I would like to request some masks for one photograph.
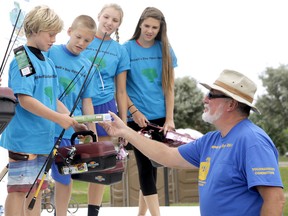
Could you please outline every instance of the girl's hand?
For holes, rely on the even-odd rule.
[[[167,118],[161,130],[159,131],[163,131],[164,135],[168,132],[166,131],[175,131],[175,125],[173,120],[167,120]]]
[[[132,115],[134,122],[138,124],[138,126],[142,128],[147,127],[147,123],[149,123],[148,119],[138,110],[137,112],[136,112]]]

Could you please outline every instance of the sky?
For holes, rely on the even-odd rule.
[[[167,24],[169,41],[177,56],[178,66],[175,70],[176,77],[190,76],[198,81],[213,82],[224,69],[232,69],[243,73],[256,82],[259,87],[257,93],[261,94],[263,90],[258,76],[268,67],[276,68],[283,64],[288,64],[288,1],[282,0],[192,0],[188,2],[183,0],[174,1],[164,0],[114,0],[124,9],[124,18],[119,30],[121,44],[132,36],[139,18],[143,10],[149,6],[157,7],[164,13]],[[48,5],[56,11],[64,21],[65,29],[58,34],[56,44],[66,43],[68,39],[66,31],[75,17],[81,14],[91,15],[97,21],[97,15],[103,5],[114,1],[102,0],[85,0],[79,1],[57,0],[0,0],[1,31],[0,38],[0,56],[2,60],[13,28],[9,19],[9,12],[14,8],[14,2],[18,2],[21,9],[28,12],[34,6],[40,4]],[[7,71],[10,64],[6,64],[3,79],[3,86],[7,85]]]

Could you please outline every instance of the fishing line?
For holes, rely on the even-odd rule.
[[[7,53],[9,49],[11,43],[15,30],[18,23],[19,18],[21,13],[21,9],[20,9],[17,16],[12,32],[12,33],[8,42],[8,45],[4,55],[4,57],[1,64],[0,71],[0,77],[2,76],[4,69],[4,62],[5,64],[6,66],[6,60],[7,62],[6,57],[8,60],[7,55]],[[18,32],[17,37],[19,33],[20,32]]]

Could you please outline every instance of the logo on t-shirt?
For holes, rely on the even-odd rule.
[[[210,159],[212,158],[208,157],[206,158],[206,162],[202,162],[200,163],[199,174],[199,181],[205,181],[207,177],[209,171],[210,165]]]

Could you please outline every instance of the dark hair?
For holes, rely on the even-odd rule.
[[[238,108],[239,112],[244,114],[248,116],[250,115],[251,107],[246,104],[239,102],[238,103]]]

